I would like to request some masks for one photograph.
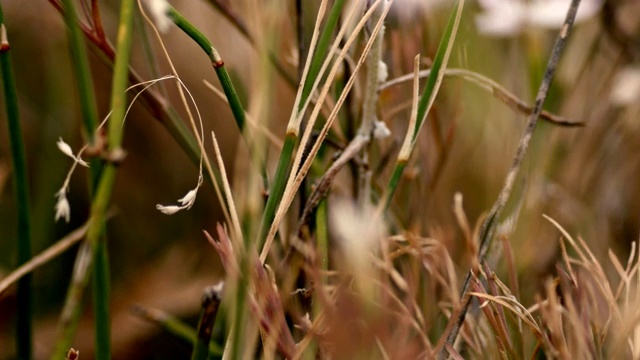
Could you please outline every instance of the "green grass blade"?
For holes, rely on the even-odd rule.
[[[77,22],[74,4],[71,0],[63,0],[63,4],[66,10],[64,15],[67,28],[72,60],[77,83],[84,129],[90,145],[95,143],[95,133],[99,122],[97,112],[94,91],[86,48],[80,28]],[[96,269],[93,273],[93,298],[95,325],[96,354],[109,354],[110,348],[109,295],[110,291],[109,266],[105,235],[104,233],[97,246],[95,265]],[[91,166],[90,192],[94,192],[99,180],[102,169],[102,163],[98,160],[93,160]]]
[[[302,109],[312,90],[313,86],[321,68],[323,62],[326,56],[333,35],[341,15],[345,0],[336,0],[334,3],[326,23],[323,29],[314,52],[306,79],[302,92],[301,100],[298,105],[298,110]]]
[[[262,247],[275,217],[275,213],[282,198],[287,180],[287,175],[290,170],[292,160],[293,152],[298,141],[298,135],[299,127],[293,131],[288,130],[285,139],[276,170],[269,193],[261,221],[256,242],[258,250]],[[297,102],[298,112],[303,109],[314,86],[326,55],[329,44],[342,10],[344,4],[344,0],[337,0],[333,6],[326,24],[313,52],[302,91],[299,95]]]
[[[127,107],[127,96],[125,92],[128,84],[129,66],[133,28],[133,22],[134,0],[123,0],[121,5],[120,20],[117,39],[117,55],[115,61],[112,90],[111,103],[112,114],[109,124],[108,140],[109,146],[107,157],[111,160],[105,168],[99,183],[91,209],[91,215],[86,239],[90,252],[89,261],[102,265],[106,259],[102,258],[98,259],[101,238],[103,231],[106,213],[110,200],[116,173],[114,162],[120,161],[123,151],[121,147],[123,135],[123,129],[122,125]],[[71,345],[75,327],[80,315],[80,300],[86,287],[92,266],[88,266],[84,272],[75,273],[65,303],[60,323],[61,331],[53,358],[60,358]],[[96,352],[96,359],[109,359],[111,355],[109,346]],[[108,313],[98,312],[98,316],[108,316]],[[100,318],[96,320],[108,323],[108,319]],[[108,284],[98,284],[104,288],[108,288]],[[109,341],[103,338],[98,341]],[[105,335],[101,332],[101,336]]]
[[[260,225],[256,244],[256,248],[260,249],[264,242],[269,231],[271,224],[274,219],[276,210],[284,191],[287,179],[286,175],[289,170],[294,149],[298,138],[293,134],[287,134],[285,140],[279,161],[277,165],[276,171],[269,193]]]
[[[385,208],[388,208],[394,194],[407,162],[414,147],[418,136],[430,109],[436,97],[446,70],[451,50],[454,44],[464,5],[465,0],[459,0],[452,11],[434,59],[430,76],[429,76],[423,93],[418,103],[414,129],[408,129],[408,133],[398,157],[397,162],[385,191]]]
[[[224,65],[224,62],[210,40],[198,29],[173,7],[170,7],[167,14],[174,23],[177,26],[196,42],[209,57],[223,89],[237,125],[241,132],[243,131],[246,123],[246,117],[244,108],[235,89],[228,73]]]
[[[172,316],[162,311],[155,309],[150,309],[135,305],[132,310],[135,314],[151,322],[155,323],[163,329],[172,335],[195,346],[197,335],[196,330],[187,324]],[[210,342],[208,348],[209,354],[215,356],[222,356],[222,350],[221,346],[213,342]]]
[[[2,75],[3,91],[8,124],[10,148],[13,167],[12,176],[17,217],[17,242],[18,266],[28,261],[31,257],[31,233],[28,179],[25,148],[21,129],[14,75],[9,51],[10,47],[6,34],[3,11],[0,4],[0,24],[2,36],[0,47],[0,71]],[[20,280],[17,285],[16,336],[16,343],[17,359],[32,359],[32,306],[33,300],[31,283],[32,279],[30,274]]]

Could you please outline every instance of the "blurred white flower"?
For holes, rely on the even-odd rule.
[[[165,33],[169,28],[172,22],[172,21],[168,16],[168,11],[170,6],[168,0],[147,0],[147,5],[150,12],[153,20],[158,29],[161,33]]]
[[[373,135],[375,139],[383,139],[391,135],[391,132],[383,121],[377,120],[374,122],[374,126]]]
[[[182,210],[189,210],[192,206],[196,200],[197,192],[202,183],[202,175],[199,178],[198,184],[195,188],[191,190],[182,198],[177,201],[182,205],[175,205],[167,206],[159,204],[156,205],[156,209],[167,215],[172,215]]]
[[[518,35],[525,27],[530,26],[552,29],[561,27],[564,22],[571,0],[533,0],[529,1],[521,0],[478,0],[483,12],[476,16],[476,26],[481,33],[494,36],[511,36]],[[601,8],[604,0],[583,0],[580,5],[576,17],[576,23],[586,20],[594,16]]]
[[[385,62],[381,60],[379,61],[378,70],[378,82],[381,83],[385,82],[387,80],[388,76],[388,68]]]
[[[89,164],[87,163],[78,156],[75,155],[72,150],[70,146],[60,137],[57,143],[56,144],[59,150],[64,154],[71,158],[79,164],[85,167],[89,167]]]
[[[383,219],[373,206],[365,206],[360,208],[352,201],[345,200],[335,202],[330,212],[331,224],[344,255],[344,265],[353,274],[356,285],[364,294],[373,294],[373,285],[370,278],[375,270],[373,258],[380,248],[380,244],[386,236],[386,227]]]
[[[182,198],[178,200],[181,204],[183,206],[187,207],[189,210],[195,201],[197,193],[198,188],[195,189],[191,190]]]
[[[184,208],[180,206],[175,206],[173,205],[169,206],[165,206],[160,204],[156,204],[156,209],[167,215],[172,215],[178,212]]]
[[[61,218],[64,218],[65,222],[69,223],[70,219],[70,206],[68,201],[66,197],[66,191],[63,189],[56,193],[57,201],[55,207],[55,221],[57,221]]]
[[[391,16],[397,17],[400,22],[403,23],[419,20],[427,11],[431,9],[447,2],[452,3],[452,1],[444,0],[395,0],[392,5],[391,10]]]
[[[637,103],[640,98],[640,67],[626,67],[618,72],[614,80],[610,96],[610,98],[613,104],[621,106]]]

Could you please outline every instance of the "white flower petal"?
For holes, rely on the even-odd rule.
[[[381,83],[385,82],[387,80],[388,76],[388,69],[386,63],[381,60],[380,62],[379,60],[378,71],[378,82]]]
[[[59,150],[64,154],[74,159],[75,160],[76,158],[70,146],[60,137],[57,143],[56,144]]]
[[[198,188],[191,190],[182,198],[178,200],[182,205],[182,206],[186,206],[189,210],[195,201],[197,193]]]
[[[529,1],[521,0],[479,0],[479,4],[483,11],[475,19],[479,32],[494,36],[517,36],[526,25],[551,29],[558,29],[563,25],[571,0],[533,0]],[[589,19],[599,12],[604,0],[585,0],[580,4],[576,18],[576,23]]]
[[[70,219],[70,206],[68,201],[64,193],[57,193],[58,200],[55,206],[55,221],[57,221],[61,218],[65,218],[65,222],[69,223]]]
[[[640,67],[627,67],[618,72],[614,80],[610,96],[612,103],[621,106],[636,103],[640,100]]]
[[[541,27],[553,29],[559,29],[565,21],[567,11],[570,5],[571,0],[539,0],[530,3],[527,16],[530,24]],[[583,0],[579,6],[575,21],[577,23],[588,19],[594,16],[600,9],[602,5],[602,0]]]
[[[160,32],[164,33],[168,30],[172,22],[167,13],[169,9],[169,4],[167,0],[148,0],[147,3],[150,12],[155,24]]]
[[[75,158],[75,159],[78,163],[79,164],[84,167],[89,167],[89,164],[85,161],[83,160],[79,157]]]
[[[383,121],[378,120],[374,122],[374,129],[373,134],[374,138],[379,139],[383,139],[391,135],[391,132]]]
[[[475,21],[479,32],[487,35],[498,36],[510,36],[517,35],[525,23],[527,9],[525,4],[518,1],[509,0],[498,1],[484,0],[479,2],[485,11],[475,17]]]
[[[160,204],[156,204],[156,209],[167,215],[172,215],[178,212],[183,209],[183,207],[177,206],[165,206]]]

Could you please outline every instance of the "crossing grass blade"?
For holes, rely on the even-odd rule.
[[[399,154],[393,171],[386,188],[384,198],[384,208],[388,208],[405,168],[411,154],[415,146],[418,136],[437,95],[445,73],[458,30],[465,1],[459,0],[454,7],[451,13],[446,27],[441,39],[434,59],[430,76],[429,76],[423,93],[417,105],[415,113],[415,119],[411,119],[410,126]]]

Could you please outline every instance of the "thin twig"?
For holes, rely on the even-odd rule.
[[[449,68],[445,70],[445,76],[450,77],[459,77],[465,80],[473,83],[493,94],[499,100],[514,110],[531,116],[534,108],[495,81],[484,75],[470,70],[458,68]],[[577,127],[584,126],[584,122],[576,122],[561,116],[542,110],[540,114],[540,119],[559,126],[570,127]],[[414,74],[406,74],[381,84],[378,90],[382,91],[389,88],[412,80]],[[432,69],[421,70],[419,76],[424,79],[430,75]]]
[[[326,195],[330,189],[332,181],[341,169],[359,153],[370,140],[368,136],[360,135],[356,135],[356,136],[340,155],[338,159],[332,164],[322,177],[315,187],[313,192],[308,199],[298,224],[298,228],[306,224],[312,212]]]
[[[51,260],[70,248],[73,245],[81,240],[87,232],[87,223],[69,234],[32,259],[16,269],[0,282],[0,295],[6,291],[11,285],[25,275],[33,271]]]
[[[489,214],[482,225],[479,238],[480,244],[478,255],[479,264],[485,260],[496,223],[510,195],[522,162],[527,150],[545,101],[558,64],[574,22],[580,0],[573,0],[568,10],[565,21],[558,35],[546,68],[543,79],[537,94],[535,104],[524,131],[510,169],[506,176],[504,185]],[[447,338],[447,343],[453,346],[463,323],[471,301],[469,296],[463,304],[461,311],[451,332]],[[473,267],[467,275],[462,288],[461,299],[466,297],[474,271]],[[440,354],[440,358],[446,356],[443,350]]]

